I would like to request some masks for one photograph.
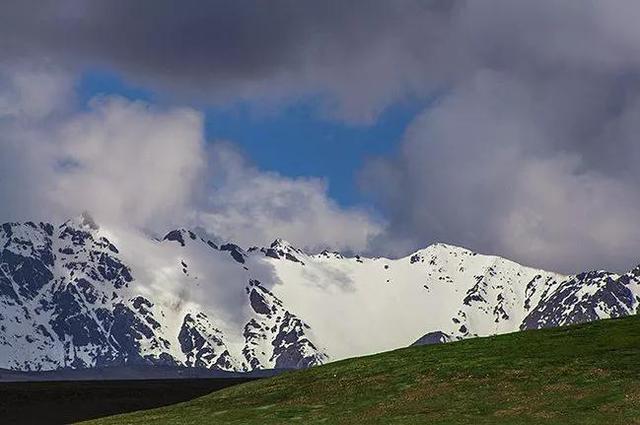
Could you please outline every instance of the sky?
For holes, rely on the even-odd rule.
[[[311,1],[151,1],[9,0],[0,5],[0,221],[62,220],[86,210],[100,222],[124,225],[159,234],[179,226],[192,227],[245,246],[265,245],[278,236],[308,250],[333,249],[351,253],[397,257],[439,241],[565,273],[594,269],[626,270],[640,263],[640,172],[640,130],[640,6],[634,1],[415,0]]]
[[[341,205],[352,206],[367,202],[367,197],[358,189],[357,171],[363,166],[367,159],[394,153],[407,126],[426,105],[434,100],[432,96],[419,99],[407,98],[389,105],[373,122],[366,124],[352,123],[329,119],[321,114],[319,110],[321,101],[316,98],[300,99],[272,112],[254,111],[250,103],[246,102],[229,105],[208,105],[201,109],[205,116],[205,137],[208,142],[224,140],[233,142],[255,165],[264,170],[274,171],[289,177],[311,176],[326,179],[328,194]],[[86,70],[75,84],[80,105],[87,105],[94,97],[104,95],[116,95],[131,99],[157,103],[159,95],[152,90],[130,84],[116,73],[98,69]]]

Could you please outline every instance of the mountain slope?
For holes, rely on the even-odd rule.
[[[95,425],[156,423],[223,424],[275,424],[297,422],[308,424],[425,424],[638,424],[640,414],[640,316],[562,328],[531,331],[425,347],[414,347],[362,358],[351,359],[230,388],[181,404],[93,421]]]
[[[19,370],[45,370],[61,368],[101,367],[125,364],[181,365],[240,371],[275,367],[286,368],[316,365],[325,358],[304,335],[308,325],[285,309],[277,298],[257,280],[247,278],[246,271],[226,250],[196,237],[191,231],[171,231],[163,241],[144,240],[141,252],[151,249],[153,255],[130,267],[130,257],[120,251],[91,220],[85,218],[56,227],[45,223],[6,224],[1,227],[0,238],[0,357],[1,367]],[[230,294],[214,282],[199,283],[198,278],[208,278],[214,275],[198,267],[212,267],[217,278],[228,278],[235,292]],[[222,311],[221,305],[232,301],[239,311]],[[203,306],[202,297],[215,297],[215,301]],[[248,299],[259,299],[261,310],[252,302],[249,309]],[[228,297],[242,297],[244,301]],[[233,323],[228,315],[235,315]],[[189,247],[183,240],[189,238]]]
[[[401,259],[345,257],[338,253],[308,254],[279,239],[269,246],[244,249],[231,243],[218,244],[189,230],[176,229],[157,240],[135,230],[98,226],[87,214],[57,226],[46,223],[8,223],[0,226],[0,368],[19,370],[44,370],[142,364],[199,367],[230,371],[301,368],[359,355],[381,352],[417,343],[437,343],[530,329],[556,326],[634,314],[640,303],[640,267],[622,276],[600,271],[567,276],[526,267],[499,257],[482,255],[457,247],[437,243]]]

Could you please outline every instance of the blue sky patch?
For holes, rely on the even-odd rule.
[[[256,113],[249,104],[238,104],[233,107],[210,107],[204,109],[206,139],[210,141],[223,140],[234,142],[261,170],[274,171],[289,177],[309,176],[327,179],[330,196],[341,205],[352,205],[364,202],[357,188],[357,174],[367,158],[390,154],[395,151],[407,126],[419,112],[423,110],[427,102],[414,100],[397,103],[386,109],[372,125],[356,125],[341,121],[328,119],[322,112],[320,103],[311,99],[292,104],[272,113]],[[77,94],[81,104],[85,105],[96,95],[118,95],[129,99],[157,103],[159,97],[150,90],[130,84],[120,76],[105,70],[93,69],[84,73],[77,85]]]

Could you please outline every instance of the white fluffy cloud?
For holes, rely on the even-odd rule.
[[[380,225],[363,212],[341,208],[328,198],[324,182],[316,179],[292,179],[256,169],[238,154],[230,144],[209,145],[204,141],[203,116],[190,108],[161,109],[147,104],[116,97],[96,98],[79,110],[73,107],[72,85],[64,74],[52,74],[49,70],[31,71],[2,69],[0,91],[0,220],[62,220],[88,210],[98,221],[139,227],[160,233],[174,226],[199,226],[223,239],[235,241],[244,245],[265,244],[279,236],[311,248],[324,247],[349,250],[363,250],[371,236],[380,232]]]
[[[119,98],[103,98],[92,101],[87,112],[76,114],[55,129],[53,136],[56,144],[51,164],[54,176],[48,201],[62,212],[69,207],[87,209],[98,217],[103,216],[111,220],[128,221],[133,224],[150,226],[167,225],[188,211],[191,206],[193,187],[201,176],[204,164],[202,154],[204,142],[202,116],[194,110],[188,109],[157,110],[141,102],[132,102]]]
[[[199,113],[188,109],[159,110],[145,104],[114,97],[96,99],[83,111],[74,111],[72,84],[60,84],[71,80],[67,76],[44,70],[5,70],[0,98],[6,100],[1,122],[0,146],[2,166],[0,185],[5,218],[20,220],[31,218],[58,220],[89,210],[100,220],[126,221],[133,225],[159,225],[168,223],[182,213],[190,203],[194,184],[203,167],[202,148],[203,144],[202,119]]]
[[[362,251],[367,247],[370,239],[380,233],[382,225],[364,210],[341,208],[328,197],[325,181],[315,178],[287,178],[273,172],[262,172],[250,165],[229,143],[219,143],[213,147],[210,159],[210,167],[215,188],[206,192],[206,208],[198,214],[197,220],[206,230],[219,235],[225,235],[245,246],[257,243],[261,245],[270,243],[276,236],[284,238],[295,245],[315,250],[326,248]]]

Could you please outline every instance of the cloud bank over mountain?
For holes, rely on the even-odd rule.
[[[305,1],[245,2],[110,2],[59,2],[7,2],[0,17],[0,45],[5,63],[42,63],[62,71],[59,84],[42,75],[27,84],[22,72],[1,84],[0,107],[4,164],[0,183],[3,211],[43,211],[39,199],[67,197],[69,208],[86,199],[92,207],[108,204],[109,216],[127,215],[131,220],[154,226],[172,216],[197,217],[213,231],[226,232],[243,241],[274,231],[310,247],[331,244],[340,248],[398,255],[438,239],[565,272],[594,268],[624,270],[638,261],[640,232],[634,230],[640,213],[638,124],[640,116],[640,5],[626,0],[571,2],[539,1],[424,1],[309,2]],[[438,96],[410,125],[396,156],[371,160],[361,172],[361,183],[388,224],[384,227],[370,212],[341,208],[328,198],[322,181],[264,174],[235,156],[235,149],[216,144],[221,153],[207,154],[199,113],[189,109],[162,109],[110,99],[97,100],[87,111],[65,112],[66,99],[59,92],[72,83],[70,76],[91,65],[114,69],[134,81],[157,90],[178,104],[224,104],[244,101],[258,107],[269,107],[311,96],[322,97],[326,116],[361,125],[374,122],[381,110],[403,99]],[[226,186],[208,194],[210,167],[223,154],[238,170],[221,172]],[[127,144],[140,143],[111,165],[104,157],[119,150],[111,135]],[[171,163],[144,159],[149,152],[169,158]],[[99,186],[105,197],[93,202],[90,191]],[[83,141],[77,141],[79,130],[96,133]],[[125,168],[133,168],[138,174],[120,176]],[[65,183],[75,172],[77,188]],[[66,161],[56,157],[50,151],[66,152]],[[15,187],[31,181],[30,191]],[[32,171],[28,179],[21,177],[28,166]],[[172,134],[185,140],[171,143]]]
[[[3,219],[21,221],[27,219],[62,220],[86,210],[100,222],[137,227],[160,233],[179,225],[200,227],[220,238],[247,244],[268,244],[278,235],[314,249],[333,247],[348,250],[363,250],[370,237],[380,232],[380,224],[364,212],[340,207],[327,196],[325,183],[313,178],[294,179],[260,171],[247,162],[233,146],[227,143],[205,144],[202,113],[190,108],[159,108],[142,102],[107,96],[93,99],[84,111],[72,107],[73,93],[65,75],[41,70],[4,70],[0,92],[0,104],[7,105],[0,116],[0,193]],[[38,95],[32,93],[33,86],[39,88]]]
[[[436,106],[422,113],[408,130],[397,158],[382,158],[369,163],[361,176],[362,184],[390,219],[390,225],[373,246],[398,251],[418,248],[426,241],[447,240],[466,246],[479,246],[486,252],[508,253],[512,257],[531,265],[543,265],[555,270],[572,271],[581,265],[598,268],[606,266],[618,270],[638,262],[640,231],[634,224],[640,211],[640,196],[638,181],[629,158],[615,155],[589,160],[581,146],[555,148],[551,146],[558,138],[551,124],[533,111],[545,111],[554,101],[543,98],[551,93],[534,93],[518,82],[508,81],[487,71],[463,86],[459,86]],[[598,146],[608,151],[607,144],[618,144],[617,149],[633,157],[637,143],[607,138],[604,134]],[[606,133],[621,123],[616,120],[607,124]],[[612,161],[606,168],[600,161]],[[394,245],[388,246],[388,239],[395,240]],[[563,121],[560,127],[571,124]]]

